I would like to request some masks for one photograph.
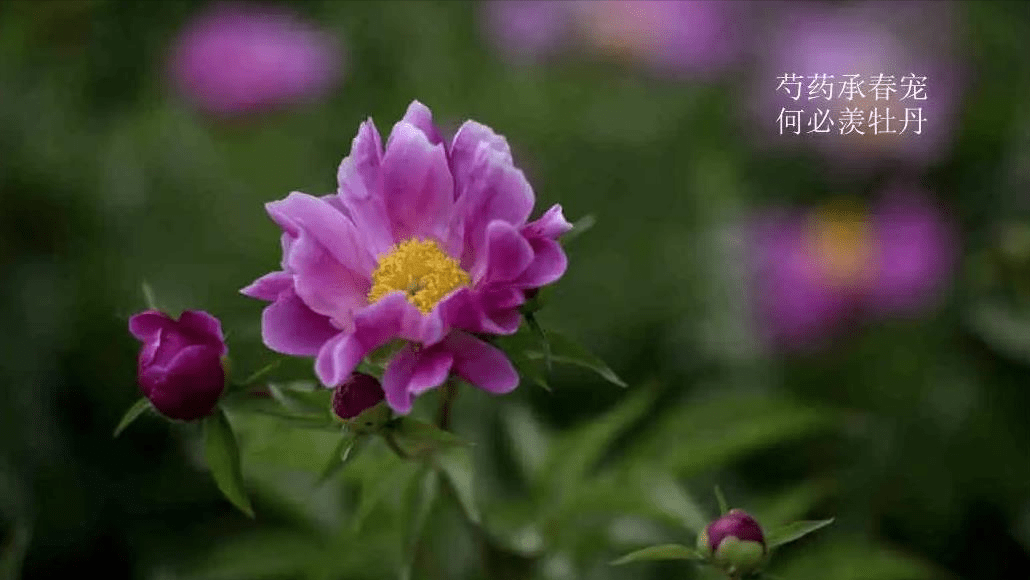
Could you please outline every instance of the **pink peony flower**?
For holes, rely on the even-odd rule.
[[[919,169],[938,161],[949,150],[957,124],[965,67],[957,49],[958,35],[953,2],[908,1],[895,3],[861,2],[838,4],[795,2],[769,5],[773,15],[768,33],[760,36],[762,42],[754,47],[757,66],[751,97],[759,136],[770,145],[778,147],[806,146],[832,162],[835,168],[856,171],[899,163]],[[790,111],[801,111],[799,127],[780,129],[780,114],[791,115]],[[926,86],[920,91],[906,88],[918,79]],[[793,73],[802,78],[795,81],[783,77]]]
[[[343,383],[365,355],[397,338],[407,342],[385,369],[382,384],[388,404],[399,413],[408,413],[414,397],[441,384],[452,373],[491,393],[506,393],[518,386],[518,375],[503,353],[477,336],[515,333],[526,291],[551,283],[562,277],[568,261],[556,239],[571,228],[557,204],[536,221],[526,223],[535,201],[533,190],[513,161],[506,140],[478,122],[464,122],[449,144],[443,142],[427,108],[416,100],[393,128],[384,148],[372,119],[363,123],[338,171],[339,193],[318,197],[296,192],[265,207],[282,231],[282,270],[262,277],[241,291],[245,295],[272,302],[262,315],[262,336],[267,347],[285,354],[316,357],[315,372],[328,388]]]
[[[539,59],[572,44],[578,44],[596,52],[607,53],[669,74],[709,73],[725,69],[735,60],[742,45],[739,6],[711,0],[576,0],[554,1],[524,0],[502,0],[483,3],[484,26],[491,41],[507,56],[515,60]]]
[[[758,309],[772,340],[794,346],[812,346],[857,316],[906,316],[918,314],[934,306],[951,274],[956,256],[956,232],[940,207],[931,199],[915,192],[892,190],[868,213],[855,206],[829,206],[807,214],[789,214],[765,217],[756,229],[755,236]]]
[[[219,3],[202,13],[186,26],[173,45],[170,63],[170,75],[179,92],[201,109],[213,114],[230,115],[319,97],[330,88],[340,73],[340,49],[336,39],[306,23],[284,9],[241,3]]]
[[[157,410],[169,418],[183,420],[194,420],[210,414],[224,389],[225,377],[221,359],[227,352],[219,320],[204,311],[184,311],[178,321],[156,310],[149,310],[133,316],[129,322],[129,331],[143,343],[138,360],[138,381],[141,391]]]

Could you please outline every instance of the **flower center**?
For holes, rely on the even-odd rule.
[[[873,245],[873,238],[866,215],[859,210],[848,206],[833,205],[819,210],[814,217],[810,232],[810,241],[817,259],[820,272],[828,284],[846,288],[856,288],[866,284],[871,274],[871,264]]]
[[[435,241],[410,239],[396,245],[387,253],[379,257],[378,264],[372,275],[372,286],[368,296],[369,303],[376,302],[389,293],[395,291],[403,291],[408,300],[424,313],[428,313],[445,296],[456,288],[468,285],[471,280],[469,275],[461,269],[457,261],[444,253]]]

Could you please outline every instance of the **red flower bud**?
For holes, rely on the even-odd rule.
[[[345,382],[335,387],[332,398],[332,405],[333,411],[337,417],[346,420],[352,419],[385,399],[385,395],[379,382],[375,377],[363,373],[355,372]]]

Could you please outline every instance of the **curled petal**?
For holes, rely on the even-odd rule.
[[[432,113],[428,107],[415,99],[408,107],[402,121],[409,123],[423,132],[431,144],[435,145],[443,143],[447,147],[433,121]]]
[[[262,336],[265,345],[273,351],[296,356],[315,356],[324,344],[340,332],[330,322],[328,318],[313,311],[290,289],[262,312]]]
[[[564,217],[562,208],[559,204],[555,204],[538,219],[524,226],[521,232],[528,237],[541,237],[545,238],[556,239],[571,230],[573,225],[567,221]]]
[[[510,392],[518,386],[519,376],[511,363],[502,351],[466,333],[453,331],[441,345],[453,354],[453,371],[468,382],[482,389],[495,394],[502,394]]]
[[[452,364],[453,354],[438,348],[416,352],[409,344],[393,358],[384,373],[383,386],[387,402],[394,411],[405,414],[411,411],[413,397],[441,384],[446,380]]]
[[[268,301],[275,301],[281,293],[293,287],[293,275],[289,273],[280,271],[281,272],[273,272],[259,278],[246,287],[240,290],[241,294],[253,298]]]
[[[175,323],[170,317],[156,310],[148,310],[132,316],[129,321],[129,329],[131,334],[139,340],[150,342],[158,333],[162,329],[174,327]]]
[[[361,243],[362,240],[354,225],[346,216],[324,200],[303,193],[293,192],[286,199],[266,204],[266,209],[273,220],[294,237],[299,238],[303,232],[309,235],[316,241],[343,266],[356,273],[365,274],[371,273],[375,266],[375,259]]]
[[[518,278],[515,282],[516,286],[523,288],[538,288],[558,280],[564,273],[567,267],[567,258],[563,249],[555,240],[544,238],[530,238],[529,243],[532,247],[534,254],[532,262]]]

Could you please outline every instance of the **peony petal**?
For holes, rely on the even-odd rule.
[[[513,330],[509,325],[498,325],[484,307],[483,298],[478,291],[468,288],[461,288],[444,299],[438,306],[444,322],[447,327],[461,329],[468,332],[486,334],[512,334],[517,330],[518,324],[517,320]]]
[[[393,357],[383,375],[383,388],[388,405],[397,413],[406,414],[411,410],[413,397],[442,384],[448,376],[453,360],[452,354],[438,348],[416,352],[409,344]]]
[[[216,404],[224,388],[224,372],[217,350],[203,345],[193,345],[181,349],[165,368],[148,367],[139,375],[139,384],[142,392],[162,414],[172,419],[191,420],[207,415]]]
[[[224,356],[227,350],[224,339],[220,321],[207,312],[196,310],[186,310],[180,316],[178,323],[181,330],[194,335],[199,339],[203,339],[205,343],[218,347],[220,356]]]
[[[395,338],[400,338],[430,346],[443,339],[445,332],[442,318],[437,309],[425,316],[399,292],[394,292],[354,314],[354,330],[350,333],[342,333],[325,344],[317,355],[316,372],[325,386],[334,386],[345,380],[361,360],[369,353]]]
[[[381,175],[382,155],[381,138],[372,120],[368,119],[359,129],[357,136],[353,140],[350,154],[341,162],[338,172],[338,198],[347,210],[358,231],[365,238],[368,251],[375,256],[388,252],[393,242],[392,232],[382,196],[382,179]]]
[[[293,243],[287,264],[291,271],[295,272],[294,281],[296,293],[314,312],[331,318],[338,328],[346,330],[352,326],[353,312],[367,306],[367,296],[371,283],[367,277],[359,275],[341,265],[316,241],[309,235],[303,234]]]
[[[241,294],[253,298],[268,301],[275,301],[281,293],[293,287],[293,275],[288,272],[279,272],[273,272],[259,278],[246,287],[240,290]]]
[[[537,288],[552,283],[560,278],[564,273],[567,267],[567,258],[561,246],[555,240],[544,238],[530,238],[529,243],[532,247],[534,254],[532,262],[518,278],[513,285],[523,288]]]
[[[315,356],[323,345],[340,332],[333,327],[328,318],[312,311],[291,289],[272,304],[265,308],[262,314],[262,336],[264,344],[271,350],[292,356]]]
[[[532,210],[534,196],[532,188],[521,171],[511,164],[510,155],[492,148],[489,142],[481,142],[471,163],[469,172],[456,179],[456,189],[459,193],[454,214],[454,223],[464,226],[464,252],[460,261],[464,268],[471,268],[479,259],[486,242],[486,228],[491,221],[500,220],[516,227],[523,226]]]
[[[485,252],[480,254],[480,261],[476,263],[471,273],[474,285],[478,286],[480,283],[509,282],[521,275],[532,262],[534,258],[534,253],[531,244],[510,224],[501,220],[494,220],[487,227]]]
[[[457,131],[452,141],[450,153],[451,161],[456,183],[460,185],[455,188],[456,196],[461,196],[463,192],[461,185],[469,182],[477,152],[482,145],[501,154],[499,158],[509,164],[513,164],[509,146],[505,138],[497,134],[490,128],[477,122],[468,120]]]
[[[361,239],[354,225],[346,216],[324,200],[303,193],[293,192],[285,199],[266,204],[266,208],[272,219],[291,235],[299,238],[302,232],[308,234],[330,253],[342,265],[356,274],[370,275],[375,266],[375,259],[361,243]]]
[[[446,144],[441,137],[439,132],[433,121],[432,114],[429,108],[417,100],[413,100],[408,107],[402,121],[409,123],[422,131],[431,144],[435,145],[443,143],[446,149]],[[386,148],[390,147],[389,140]]]
[[[396,124],[391,134],[383,161],[383,194],[386,211],[392,225],[393,241],[398,242],[413,238],[430,238],[445,242],[453,204],[453,182],[442,143],[433,146],[422,131],[408,122],[402,121]]]
[[[156,310],[148,310],[132,316],[129,321],[129,330],[139,341],[150,342],[156,340],[158,332],[162,329],[173,328],[175,323],[169,316]]]
[[[495,394],[509,393],[518,386],[519,376],[511,363],[502,351],[464,332],[451,332],[441,346],[454,354],[453,372],[477,387]]]
[[[539,237],[555,239],[572,229],[573,225],[567,221],[564,217],[562,208],[559,204],[555,204],[543,215],[535,221],[525,225],[521,232],[528,237]]]

